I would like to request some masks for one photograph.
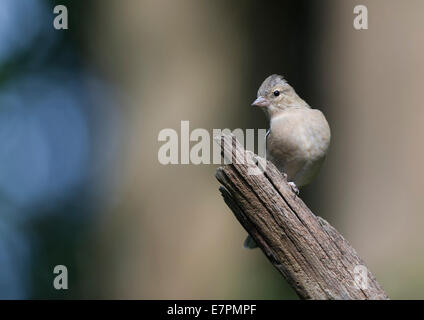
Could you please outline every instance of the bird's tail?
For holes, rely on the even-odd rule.
[[[257,244],[253,238],[249,235],[248,235],[244,242],[243,247],[247,249],[254,249],[258,247]]]

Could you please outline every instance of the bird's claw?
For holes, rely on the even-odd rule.
[[[292,190],[295,194],[297,197],[299,194],[299,190],[295,183],[293,182],[288,182],[288,183],[290,186]]]

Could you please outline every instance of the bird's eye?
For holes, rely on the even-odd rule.
[[[273,92],[274,96],[279,96],[280,95],[280,91],[276,90]]]

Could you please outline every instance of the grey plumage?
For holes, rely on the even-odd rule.
[[[306,102],[299,97],[295,91],[282,76],[274,74],[265,79],[258,91],[257,98],[252,105],[259,107],[264,111],[270,122],[270,129],[267,139],[267,159],[271,161],[279,170],[287,175],[288,181],[293,182],[297,187],[301,187],[310,183],[319,171],[327,153],[330,142],[331,133],[328,123],[322,112],[316,109],[312,109]],[[252,245],[253,240],[249,236],[245,243],[245,247],[251,248],[256,246]]]

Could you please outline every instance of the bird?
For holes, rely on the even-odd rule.
[[[287,180],[296,196],[299,192],[299,188],[311,183],[319,171],[327,154],[330,143],[331,133],[329,125],[324,115],[320,110],[311,108],[295,91],[281,75],[273,74],[264,80],[257,93],[257,98],[251,105],[262,109],[265,113],[269,121],[269,129],[266,135],[266,156],[277,168],[282,174],[287,175]],[[244,243],[244,248],[254,248],[258,246],[249,235]]]

